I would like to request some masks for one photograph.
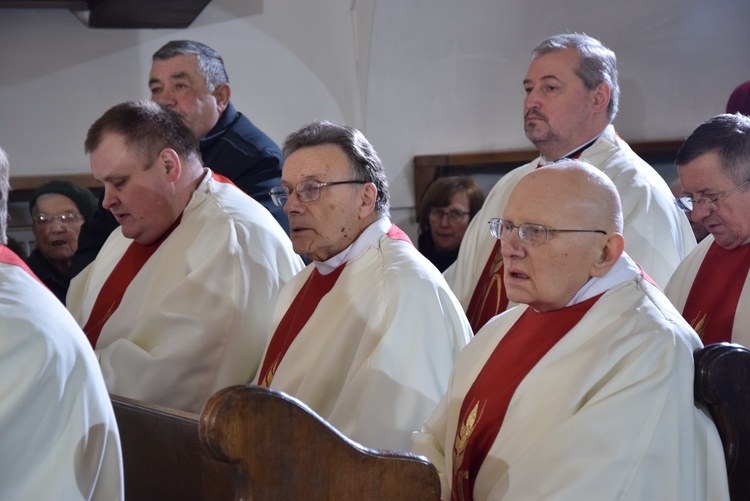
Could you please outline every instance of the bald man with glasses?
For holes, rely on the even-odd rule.
[[[358,130],[325,122],[312,123],[287,137],[283,150],[285,159],[281,185],[270,190],[271,197],[288,215],[294,252],[305,255],[313,262],[282,289],[272,320],[271,334],[256,382],[298,398],[348,437],[368,447],[407,451],[411,433],[418,429],[443,395],[454,359],[472,335],[462,308],[437,269],[417,251],[404,233],[390,222],[388,185],[383,166],[374,149]]]
[[[677,207],[691,214],[692,219],[703,224],[710,234],[681,263],[668,283],[665,292],[685,318],[696,330],[705,344],[727,341],[750,346],[750,334],[746,327],[750,322],[750,287],[748,277],[750,269],[750,204],[750,118],[740,114],[722,114],[708,120],[696,128],[679,150],[676,163],[684,195],[675,200]]]
[[[419,434],[413,436],[412,452],[426,456],[440,472],[443,500],[554,499],[677,499],[681,500],[728,499],[726,470],[720,437],[710,418],[693,404],[693,351],[702,346],[695,333],[641,268],[624,251],[622,206],[615,186],[603,172],[581,161],[569,160],[551,164],[524,176],[513,189],[503,212],[489,222],[488,234],[503,242],[504,281],[509,299],[519,305],[491,319],[462,352],[454,367],[446,394]]]

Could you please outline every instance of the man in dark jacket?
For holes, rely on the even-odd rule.
[[[268,193],[270,188],[279,184],[283,159],[278,145],[235,108],[230,101],[231,89],[222,58],[217,52],[202,43],[186,40],[169,41],[155,53],[148,82],[153,101],[176,112],[200,141],[200,148],[203,164],[228,179],[267,208],[285,231],[289,231],[288,220],[282,209],[273,204]],[[99,211],[82,228],[71,274],[75,275],[91,262],[117,223],[110,213],[102,209],[100,204]]]

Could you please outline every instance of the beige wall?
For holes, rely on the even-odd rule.
[[[721,111],[732,88],[750,77],[750,4],[745,0],[632,0],[628,2],[595,0],[366,0],[318,0],[310,3],[293,0],[213,0],[187,30],[90,30],[66,10],[0,10],[0,144],[8,151],[14,176],[86,172],[88,164],[82,148],[87,127],[110,106],[122,100],[148,98],[146,82],[152,52],[171,38],[194,38],[212,46],[225,56],[236,106],[279,142],[291,131],[311,120],[324,118],[358,127],[370,138],[386,164],[390,178],[394,219],[414,235],[411,158],[417,154],[530,147],[521,128],[522,81],[532,47],[546,35],[577,30],[599,38],[617,52],[622,90],[621,111],[615,122],[621,136],[628,140],[683,138],[701,121]]]

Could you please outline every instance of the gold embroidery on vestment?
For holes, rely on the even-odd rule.
[[[478,400],[473,406],[464,420],[458,427],[453,449],[453,465],[455,481],[461,485],[453,486],[452,490],[459,493],[459,499],[463,501],[463,484],[469,480],[469,472],[468,465],[463,466],[467,443],[483,414],[486,402],[485,400],[480,409]]]

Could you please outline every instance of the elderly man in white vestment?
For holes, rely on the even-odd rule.
[[[509,194],[520,178],[536,169],[561,158],[580,158],[604,172],[614,183],[622,200],[626,251],[663,288],[681,260],[696,244],[689,221],[672,203],[673,198],[667,184],[655,170],[633,152],[626,142],[619,138],[612,124],[619,107],[619,91],[615,54],[597,40],[582,34],[566,34],[549,37],[537,46],[523,83],[526,95],[523,107],[525,133],[541,154],[539,158],[504,175],[490,192],[482,209],[472,221],[464,236],[457,260],[444,274],[447,281],[465,309],[473,329],[476,333],[486,321],[511,306],[503,284],[503,264],[499,241],[490,237],[485,226],[489,219],[503,213]]]
[[[66,303],[95,348],[109,392],[197,414],[213,392],[230,385],[246,383],[254,377],[268,336],[272,311],[282,286],[303,267],[302,259],[294,253],[289,238],[268,211],[225,178],[202,166],[196,138],[175,113],[150,101],[127,102],[111,108],[90,127],[85,144],[94,177],[104,184],[103,208],[111,211],[120,225],[108,239],[94,261],[72,280]]]
[[[489,233],[501,240],[508,297],[519,305],[490,320],[463,351],[455,365],[446,395],[420,432],[413,436],[412,452],[425,455],[440,471],[443,499],[557,499],[580,500],[630,499],[719,500],[728,498],[727,476],[721,442],[714,424],[704,411],[695,407],[693,395],[693,351],[702,346],[699,338],[640,267],[623,251],[622,214],[616,188],[600,170],[577,160],[564,160],[524,176],[514,188],[502,213],[490,221]]]
[[[471,337],[470,327],[460,306],[437,269],[413,246],[406,234],[390,222],[388,184],[381,161],[367,139],[355,129],[317,121],[288,136],[283,148],[285,162],[282,172],[282,185],[271,190],[271,195],[289,216],[293,249],[313,262],[283,289],[273,316],[272,335],[256,382],[297,397],[345,435],[365,446],[383,449],[408,450],[411,433],[419,428],[444,393],[453,361]]]
[[[750,347],[750,265],[750,117],[740,114],[721,114],[702,123],[686,140],[675,159],[684,194],[676,200],[678,207],[691,213],[693,220],[702,223],[710,234],[679,266],[665,289],[667,295],[686,320],[695,328],[705,344],[721,342],[734,342]]]
[[[32,272],[24,262],[6,246],[7,201],[9,186],[8,161],[4,151],[0,148],[0,428],[0,500],[123,500],[123,474],[119,435],[112,405],[94,355],[83,333],[65,308]]]

